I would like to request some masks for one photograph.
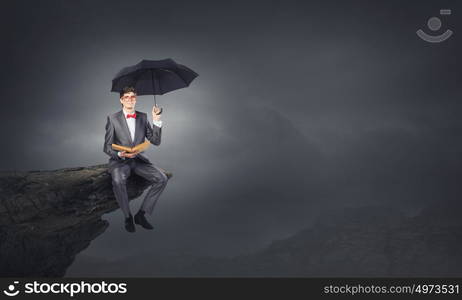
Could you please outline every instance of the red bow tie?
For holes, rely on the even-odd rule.
[[[132,113],[134,114],[127,114],[126,118],[129,119],[127,118],[132,118],[136,119],[136,113]]]

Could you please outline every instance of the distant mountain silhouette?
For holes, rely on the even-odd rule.
[[[323,211],[318,220],[312,227],[303,230],[289,238],[275,241],[262,251],[230,258],[219,258],[202,257],[186,254],[156,255],[142,254],[115,261],[101,262],[91,261],[80,275],[105,276],[242,276],[280,276],[333,277],[338,276],[397,277],[426,276],[441,277],[462,275],[462,259],[459,255],[462,250],[462,221],[455,210],[450,207],[443,208],[429,207],[416,217],[407,217],[393,208],[372,206],[368,207],[331,209]],[[147,262],[145,257],[151,257]]]
[[[232,257],[202,257],[185,253],[148,253],[118,260],[99,261],[83,256],[82,263],[88,267],[75,271],[83,276],[462,276],[462,219],[459,213],[461,209],[449,204],[445,205],[426,207],[418,216],[409,217],[392,208],[377,206],[320,210],[317,222],[289,238],[275,241],[266,248],[249,254]],[[0,172],[0,276],[64,276],[78,253],[87,248],[91,241],[104,232],[109,224],[100,217],[105,213],[115,210],[118,206],[113,196],[111,178],[107,172],[107,164],[88,167],[72,168],[48,171],[14,172]],[[149,182],[138,176],[131,176],[128,182],[129,199],[135,199],[149,186]]]

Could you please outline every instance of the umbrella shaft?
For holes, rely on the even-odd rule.
[[[151,75],[153,87],[154,104],[156,106],[157,106],[156,104],[155,89],[154,73],[154,72],[151,68]]]

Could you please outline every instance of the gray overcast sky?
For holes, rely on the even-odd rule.
[[[237,254],[262,247],[274,239],[283,238],[305,227],[322,207],[384,203],[398,206],[411,213],[430,202],[456,201],[460,198],[461,156],[461,45],[460,3],[453,1],[335,1],[3,1],[2,36],[2,86],[1,133],[4,138],[1,170],[32,170],[94,165],[107,162],[108,157],[102,152],[106,116],[120,109],[117,94],[110,92],[111,80],[118,70],[141,60],[170,58],[195,70],[200,76],[187,88],[158,97],[158,103],[164,107],[162,145],[147,152],[155,164],[172,171],[174,175],[157,206],[152,218],[157,231],[129,236],[124,232],[120,210],[108,215],[112,226],[82,253],[82,257],[107,257],[109,251],[113,258],[136,254],[141,249],[173,249],[219,255]],[[441,17],[443,24],[438,34],[449,28],[456,33],[442,44],[429,44],[419,39],[414,31],[425,28],[428,18],[439,15],[440,8],[451,8],[454,14]],[[150,113],[153,96],[140,96],[136,109]]]

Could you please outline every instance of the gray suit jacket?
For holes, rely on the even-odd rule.
[[[161,139],[161,128],[154,125],[150,125],[146,113],[136,111],[136,116],[135,137],[133,142],[126,122],[123,110],[117,112],[112,114],[107,117],[106,129],[104,147],[104,152],[109,155],[108,172],[111,172],[114,167],[126,161],[118,156],[118,151],[112,149],[111,144],[115,144],[132,147],[145,141],[145,137],[153,144],[157,146],[160,145]],[[142,152],[134,157],[147,163],[151,163],[147,157]]]

